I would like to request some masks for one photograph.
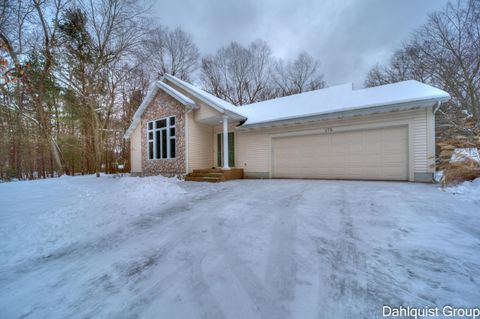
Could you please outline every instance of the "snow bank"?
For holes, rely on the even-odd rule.
[[[0,214],[0,236],[2,240],[0,247],[0,266],[17,262],[21,260],[49,256],[52,252],[72,244],[91,240],[108,232],[119,230],[134,217],[154,212],[173,201],[182,199],[185,192],[178,184],[178,180],[174,178],[156,177],[118,177],[102,175],[99,179],[90,174],[89,176],[65,177],[43,180],[7,183],[0,184],[0,200],[2,207]]]
[[[444,190],[449,193],[454,194],[459,194],[467,196],[471,199],[474,200],[480,200],[480,178],[478,178],[472,181],[466,181],[458,185],[450,187],[445,188]]]
[[[456,148],[452,154],[451,157],[450,162],[452,163],[459,162],[463,162],[469,159],[475,162],[480,162],[480,156],[478,151],[477,148]]]
[[[121,178],[117,186],[117,191],[120,196],[116,199],[121,202],[125,205],[133,205],[136,207],[142,207],[145,209],[150,210],[157,207],[171,199],[175,199],[177,196],[186,193],[183,189],[177,185],[179,180],[175,178],[168,178],[157,176],[156,177],[138,178]]]

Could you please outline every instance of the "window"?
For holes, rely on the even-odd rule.
[[[175,116],[165,118],[154,121],[148,122],[147,129],[147,143],[148,151],[147,153],[148,159],[171,159],[175,158],[176,152],[175,150],[176,146],[176,141]]]

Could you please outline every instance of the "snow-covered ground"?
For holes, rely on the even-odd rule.
[[[471,191],[443,191],[437,185],[407,183],[285,180],[246,180],[214,184],[190,183],[157,177],[141,178],[125,177],[119,178],[86,176],[0,184],[0,318],[319,318],[381,318],[382,305],[403,306],[480,306],[480,199]],[[474,182],[464,187],[469,190],[476,189],[478,182]]]
[[[460,184],[446,188],[445,187],[445,191],[450,193],[453,194],[460,194],[465,196],[463,197],[468,200],[472,200],[476,201],[480,200],[480,178],[478,178],[472,181],[466,181]]]

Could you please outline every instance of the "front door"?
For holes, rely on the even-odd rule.
[[[217,133],[217,166],[219,167],[223,167],[223,133],[219,133],[218,135]],[[229,167],[234,167],[235,160],[234,156],[235,154],[234,149],[234,133],[229,131],[228,135],[229,163]]]

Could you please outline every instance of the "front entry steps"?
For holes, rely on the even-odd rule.
[[[239,168],[233,168],[226,170],[219,168],[214,168],[210,169],[202,169],[194,170],[185,177],[185,181],[210,182],[214,183],[228,180],[243,179],[243,169]]]

